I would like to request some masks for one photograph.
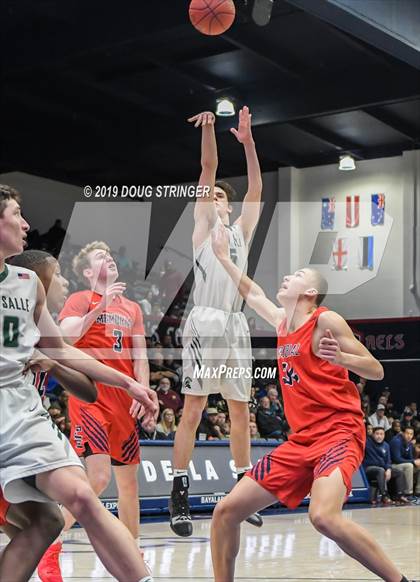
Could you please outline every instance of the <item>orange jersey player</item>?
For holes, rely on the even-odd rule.
[[[212,557],[216,582],[231,582],[234,578],[234,568],[240,542],[240,523],[251,513],[262,509],[279,500],[293,509],[310,492],[309,519],[319,532],[335,541],[342,550],[387,582],[408,582],[370,534],[357,524],[342,517],[342,507],[351,489],[352,476],[363,460],[365,433],[359,395],[355,384],[349,381],[349,370],[370,380],[383,379],[383,367],[356,338],[343,318],[338,314],[320,306],[327,292],[328,284],[322,274],[310,268],[300,269],[291,275],[285,276],[277,294],[278,306],[269,300],[262,289],[236,267],[229,256],[227,234],[220,228],[213,236],[213,250],[221,263],[237,286],[241,295],[253,309],[276,329],[278,338],[277,353],[285,414],[292,431],[288,441],[263,457],[216,507],[213,517],[211,535]]]
[[[81,456],[88,456],[92,454],[101,454],[109,456],[114,464],[125,465],[137,465],[139,461],[139,449],[136,428],[136,420],[130,415],[131,399],[125,392],[110,386],[98,385],[98,397],[93,406],[87,406],[79,400],[70,396],[69,407],[71,422],[71,441],[77,453]],[[98,315],[88,330],[74,343],[75,347],[83,350],[103,363],[135,378],[136,374],[134,358],[136,340],[144,338],[143,318],[139,305],[118,294],[113,299]],[[67,330],[68,322],[74,318],[78,319],[93,311],[101,311],[107,297],[95,291],[86,290],[71,294],[59,316],[63,330]]]
[[[126,284],[116,281],[118,277],[117,267],[105,243],[93,242],[80,251],[73,261],[73,269],[80,279],[89,285],[90,289],[72,294],[67,300],[59,316],[63,335],[79,349],[107,366],[135,379],[140,379],[143,386],[149,386],[149,373],[142,315],[140,307],[123,296]],[[105,490],[110,480],[112,466],[118,489],[118,516],[136,539],[139,534],[139,497],[137,475],[140,458],[139,443],[136,423],[143,413],[143,408],[132,400],[127,393],[109,385],[97,383],[98,399],[92,404],[87,404],[69,395],[69,413],[71,424],[70,440],[77,454],[85,459],[88,478],[95,493],[99,495]],[[57,544],[53,544],[44,557],[37,571],[58,571]],[[76,522],[73,515],[64,508],[63,512],[65,520],[64,533]]]
[[[103,363],[141,381],[143,385],[149,386],[149,373],[142,315],[139,305],[123,296],[125,284],[118,281],[118,269],[111,255],[109,247],[104,242],[94,242],[84,247],[73,260],[73,269],[77,276],[88,284],[91,289],[71,294],[59,316],[63,333],[77,347]],[[71,441],[77,453],[85,458],[89,478],[94,489],[99,495],[109,483],[112,464],[119,492],[119,516],[134,536],[138,537],[139,515],[137,473],[140,460],[135,413],[139,411],[127,394],[113,387],[98,384],[98,398],[94,404],[88,405],[70,397],[69,406],[71,425]]]

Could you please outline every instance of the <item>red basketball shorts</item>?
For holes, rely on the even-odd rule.
[[[71,423],[71,430],[70,441],[77,454],[82,457],[92,454],[105,454],[118,464],[131,465],[140,464],[140,452],[136,421],[130,416],[128,407],[119,407],[112,410],[94,404],[86,405],[75,399],[70,399],[69,412]]]
[[[290,440],[281,445],[258,461],[251,470],[247,471],[247,476],[251,477],[265,489],[274,495],[289,508],[296,508],[305,496],[309,494],[315,479],[328,476],[338,467],[341,472],[348,496],[352,487],[352,475],[359,467],[363,459],[364,451],[364,438],[353,434],[349,435],[342,432],[340,433],[327,434],[306,445],[293,442],[293,434]]]
[[[0,487],[0,527],[6,523],[7,523],[6,517],[10,506],[10,504],[4,497],[2,491]]]

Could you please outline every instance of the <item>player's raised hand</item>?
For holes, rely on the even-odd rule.
[[[219,224],[218,228],[212,230],[211,234],[212,240],[212,247],[213,251],[217,258],[221,261],[228,260],[230,256],[229,247],[229,237],[226,229],[223,225]]]
[[[240,143],[244,144],[253,142],[252,130],[251,132],[252,115],[249,112],[249,108],[245,105],[239,112],[239,123],[237,129],[233,128],[230,130]]]
[[[116,282],[107,287],[102,297],[100,304],[101,308],[106,308],[106,306],[112,303],[116,297],[122,296],[126,289],[126,283],[120,282]]]
[[[214,125],[216,119],[214,113],[210,111],[204,111],[188,119],[188,123],[194,123],[195,128]]]
[[[340,365],[341,359],[341,351],[339,343],[334,337],[332,333],[328,328],[323,335],[320,340],[318,348],[318,354],[317,354],[320,358],[335,364]]]

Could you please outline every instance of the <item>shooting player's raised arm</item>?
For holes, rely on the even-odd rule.
[[[247,106],[244,106],[239,113],[239,122],[238,129],[232,128],[231,131],[244,148],[247,165],[248,188],[244,199],[240,218],[238,220],[242,228],[247,243],[251,238],[258,221],[260,212],[260,205],[263,185],[260,167],[254,140],[252,135],[251,124],[252,117]]]
[[[200,197],[197,197],[195,205],[194,214],[195,225],[193,236],[193,244],[196,249],[208,236],[217,219],[217,214],[214,205],[214,189],[218,164],[217,146],[215,132],[215,115],[211,112],[203,112],[190,118],[188,121],[194,124],[196,128],[201,127],[202,131],[201,152],[201,173],[199,181],[200,191]],[[207,192],[202,196],[204,186]]]

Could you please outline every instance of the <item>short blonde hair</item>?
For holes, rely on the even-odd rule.
[[[83,272],[86,268],[90,268],[88,256],[92,251],[97,250],[103,250],[109,253],[111,249],[105,242],[101,241],[93,241],[82,248],[78,254],[73,258],[72,265],[73,271],[81,282],[85,282],[85,278]]]

